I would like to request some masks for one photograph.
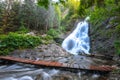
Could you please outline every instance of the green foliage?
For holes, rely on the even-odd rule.
[[[52,3],[52,0],[37,0],[37,3],[39,6],[42,6],[45,7],[46,9],[48,9],[50,3]],[[58,3],[60,3],[62,4],[65,5],[65,2],[69,0],[59,0],[60,1],[55,3],[56,4],[58,5]],[[51,2],[50,2],[51,1]]]
[[[53,39],[53,37],[49,35],[45,35],[47,36],[43,36],[42,39],[43,40],[48,41]]]
[[[64,26],[60,26],[58,29],[54,29],[52,28],[48,30],[47,35],[49,35],[53,37],[53,38],[57,38],[61,35],[60,34],[66,31],[66,28]]]
[[[59,36],[59,32],[56,30],[52,28],[47,32],[47,35],[49,35],[53,37],[54,38]]]
[[[109,14],[105,14],[108,13],[108,10],[104,8],[97,8],[97,7],[93,10],[95,11],[91,13],[90,16],[90,20],[93,26],[98,26],[105,20],[109,17]]]
[[[86,13],[85,12],[85,8],[82,6],[80,6],[79,9],[78,13],[82,18]]]
[[[67,0],[66,3],[65,7],[64,5],[65,10],[69,10],[68,16],[70,17],[71,15],[78,14],[79,16],[79,11],[80,1],[78,0]],[[64,13],[64,15],[65,15],[65,14]]]
[[[6,35],[2,34],[0,36],[0,41],[5,38],[6,38]]]
[[[117,54],[120,55],[120,41],[116,40],[114,44],[115,48]]]
[[[104,28],[105,30],[105,26],[109,24],[109,25],[113,25],[117,23],[118,25],[119,23],[119,16],[117,16],[119,13],[118,9],[120,9],[118,7],[120,6],[118,6],[112,2],[111,3],[107,2],[108,1],[110,0],[107,0],[106,2],[105,0],[105,5],[106,3],[105,7],[98,7],[94,6],[94,8],[90,8],[86,9],[87,16],[88,15],[90,15],[90,23],[91,23],[93,28],[92,29],[93,32],[98,32],[98,33],[101,31],[97,31],[103,29]],[[110,30],[106,30],[109,32],[107,33],[114,32],[114,30],[117,31],[114,29]],[[104,33],[103,31],[102,34]]]
[[[56,19],[57,20],[53,20],[55,21],[57,25],[54,25],[59,27],[61,23],[61,10],[59,5],[54,5],[54,8],[56,9],[54,9],[56,13],[55,15]]]
[[[41,37],[42,43],[43,44],[48,44],[52,42],[53,41],[53,37],[49,35],[46,35]]]
[[[49,0],[38,0],[38,3],[36,3],[40,6],[42,6],[48,9],[50,2]]]
[[[58,28],[58,32],[61,33],[66,32],[66,27],[65,26],[61,26]]]
[[[38,3],[43,4],[43,5],[48,7],[48,9],[46,9],[40,6],[36,5],[35,0],[24,0],[24,4],[19,0],[14,0],[11,2],[8,0],[8,2],[0,2],[0,33],[6,33],[19,31],[17,30],[24,27],[22,26],[26,27],[23,29],[25,30],[20,30],[19,33],[24,33],[28,31],[24,29],[26,28],[27,29],[42,31],[44,32],[42,33],[48,32],[46,31],[50,28],[48,27],[56,27],[60,26],[61,20],[61,13],[59,5],[57,7],[52,5],[52,1],[50,0],[38,0]],[[10,8],[6,7],[10,5],[11,6]],[[48,4],[51,3],[50,5]],[[6,5],[3,5],[4,4]],[[47,4],[49,5],[46,5]]]
[[[112,16],[116,17],[110,22],[113,23],[118,23],[116,24],[120,25],[120,1],[118,5],[113,4],[115,5],[109,5],[112,6],[111,12],[111,16]]]
[[[117,38],[119,38],[120,36],[120,25],[119,25],[115,27],[116,37]]]
[[[74,12],[72,13],[77,13],[80,5],[80,1],[76,0],[68,0],[67,4],[71,12],[72,11]]]
[[[17,9],[15,8],[15,6],[13,6],[12,4],[16,5],[16,3],[15,2],[9,3],[9,2],[7,3],[7,2],[0,2],[5,5],[2,5],[1,9],[2,8],[2,11],[0,16],[2,17],[2,20],[0,20],[0,27],[1,27],[1,31],[2,31],[2,33],[9,33],[10,31],[16,31],[20,27],[18,26],[20,23],[19,23],[19,19],[18,18],[20,18],[18,17],[18,11],[19,9],[17,8]],[[12,8],[10,9],[10,7],[7,7],[8,5],[11,5]],[[6,7],[7,7],[7,8]],[[15,10],[16,9],[16,10]]]
[[[16,49],[23,49],[28,48],[32,48],[40,44],[41,44],[41,40],[40,37],[27,35],[24,34],[10,33],[8,35],[2,38],[1,37],[0,46],[0,55],[6,55],[10,52]]]
[[[0,34],[3,34],[4,33],[2,28],[0,28]]]
[[[25,33],[29,32],[29,29],[27,28],[23,25],[18,29],[17,33]]]

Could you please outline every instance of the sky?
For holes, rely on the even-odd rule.
[[[60,0],[51,0],[57,2]]]

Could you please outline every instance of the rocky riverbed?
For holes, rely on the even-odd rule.
[[[81,55],[73,55],[67,52],[58,45],[54,43],[55,44],[42,45],[37,47],[33,49],[20,50],[16,50],[9,55],[10,56],[19,58],[23,58],[33,60],[40,61],[38,60],[52,61],[56,61],[62,63],[76,64],[80,64],[81,67],[86,67],[90,65],[97,65],[95,66],[102,65],[108,65],[113,66],[113,65],[111,62],[110,64],[108,58],[106,61],[105,57],[103,60],[102,56],[98,57],[100,56],[91,57],[83,55],[85,54]]]
[[[76,73],[71,71],[66,71],[57,69],[37,68],[33,65],[29,65],[18,63],[14,64],[8,65],[1,65],[0,68],[0,75],[1,79],[0,80],[25,80],[27,79],[21,79],[25,77],[30,78],[28,80],[119,80],[119,71],[115,71],[110,73],[111,74],[99,74],[99,72],[92,72],[92,73],[88,71],[77,71]],[[37,48],[32,49],[20,50],[16,50],[9,55],[9,56],[13,56],[15,57],[28,59],[35,60],[40,60],[53,61],[57,61],[63,63],[67,63],[71,64],[75,63],[80,64],[81,67],[87,67],[92,64],[93,65],[103,65],[118,66],[111,60],[107,60],[99,57],[92,57],[80,56],[76,55],[76,56],[70,54],[61,48],[61,46],[55,43],[51,43],[53,44],[42,45],[35,47]],[[111,61],[111,63],[109,62]],[[4,74],[6,75],[3,75]]]

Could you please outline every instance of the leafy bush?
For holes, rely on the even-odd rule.
[[[48,44],[52,42],[53,38],[53,37],[49,35],[46,35],[41,37],[42,39],[42,44]]]
[[[9,33],[6,37],[2,38],[0,44],[0,55],[6,55],[10,52],[16,49],[17,49],[32,48],[40,44],[41,42],[41,38],[36,36],[32,36],[23,34],[11,33]]]
[[[18,29],[17,33],[25,33],[29,32],[29,29],[22,24],[22,26]]]
[[[0,36],[0,40],[4,39],[6,36],[7,35],[1,34]]]
[[[47,35],[49,35],[53,37],[53,38],[58,37],[59,33],[58,30],[56,30],[52,28],[47,32]]]
[[[49,35],[53,37],[54,38],[60,37],[59,36],[60,34],[66,31],[66,27],[62,26],[61,26],[56,29],[51,28],[51,29],[48,30],[47,35]]]
[[[58,29],[58,30],[60,33],[65,32],[66,32],[66,27],[64,26],[60,26]]]

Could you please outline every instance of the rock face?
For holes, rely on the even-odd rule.
[[[114,37],[106,38],[105,38],[99,34],[99,35],[94,38],[95,37],[91,36],[91,53],[95,54],[99,54],[113,56],[115,54],[114,43]]]
[[[92,26],[91,24],[90,29],[90,35],[89,33],[91,43],[91,47],[90,50],[91,48],[90,52],[94,54],[99,54],[111,56],[115,55],[115,51],[114,44],[115,40],[116,40],[115,27],[114,27],[111,25],[111,27],[107,27],[111,24],[109,22],[110,22],[108,19],[107,23],[103,21],[104,24],[101,23],[100,26],[95,27],[97,26]]]

